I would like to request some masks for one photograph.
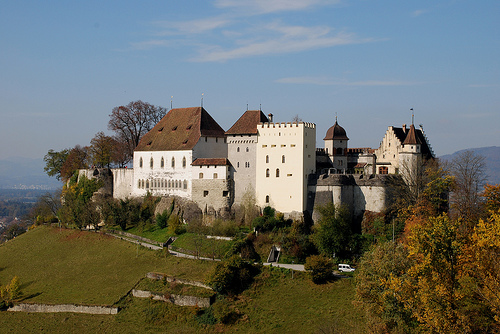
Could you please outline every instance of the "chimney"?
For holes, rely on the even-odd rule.
[[[274,114],[270,113],[269,112],[268,117],[270,123],[273,122],[273,115]]]
[[[407,131],[406,124],[403,124],[402,129],[403,127],[403,131],[406,135]]]

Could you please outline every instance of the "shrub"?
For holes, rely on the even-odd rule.
[[[218,293],[225,294],[237,294],[245,290],[252,281],[253,277],[256,273],[256,268],[251,264],[242,260],[238,255],[234,255],[224,261],[220,262],[214,267],[212,269],[207,278],[206,283]]]
[[[186,232],[186,230],[183,225],[181,220],[178,215],[174,214],[171,214],[168,220],[168,226],[169,232],[178,235],[182,234]]]
[[[333,271],[333,265],[331,261],[327,257],[320,255],[314,255],[307,258],[304,267],[310,274],[313,282],[317,284],[325,283],[329,279],[332,277]]]

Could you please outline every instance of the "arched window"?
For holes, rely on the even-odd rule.
[[[270,202],[270,198],[269,195],[266,195],[266,197],[265,202],[268,203]]]
[[[178,182],[179,181],[175,180],[175,188],[178,188]]]
[[[246,148],[246,152],[249,152],[249,148],[247,146]]]
[[[218,174],[217,173],[213,173],[213,179],[217,179],[218,178]]]
[[[282,155],[282,163],[285,163],[285,155]]]
[[[240,152],[240,148],[238,146],[237,148],[237,152]]]
[[[382,166],[383,167],[379,167],[379,174],[388,174],[388,167]]]
[[[342,155],[342,151],[343,153],[342,148],[337,148],[337,152],[335,152],[339,155]]]
[[[279,169],[276,169],[276,177],[279,177],[280,176],[280,172]]]
[[[162,156],[161,161],[161,165],[160,163],[162,169],[163,167],[164,169],[164,159]]]
[[[266,177],[267,179],[270,175],[270,171],[269,168],[267,169],[266,170]]]
[[[144,189],[145,185],[144,180],[141,181],[142,185],[142,189]]]
[[[174,168],[175,168],[175,159],[173,156],[171,162],[171,167]]]
[[[199,173],[199,179],[203,179],[203,173]]]
[[[185,168],[186,166],[186,159],[184,156],[182,162],[182,167]]]
[[[187,187],[187,180],[184,180],[183,183],[183,189],[185,189],[186,191]]]
[[[171,180],[168,180],[167,183],[167,187],[170,188],[171,188]]]
[[[142,156],[139,161],[139,167],[142,168],[143,166],[143,161]]]
[[[149,180],[146,180],[146,189],[149,189]]]
[[[150,168],[153,168],[153,159],[151,156],[150,163]]]
[[[238,161],[237,164],[237,168],[239,168],[240,163]]]
[[[141,180],[138,180],[138,188],[141,188]]]
[[[269,163],[269,155],[266,155],[266,163]]]

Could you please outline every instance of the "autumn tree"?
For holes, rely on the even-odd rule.
[[[112,111],[108,125],[108,129],[115,131],[116,134],[127,146],[129,157],[133,156],[133,151],[138,144],[143,135],[153,128],[161,119],[166,114],[167,109],[160,106],[155,106],[143,101],[139,100],[130,102],[128,105],[124,106],[115,107]]]
[[[52,149],[50,149],[43,159],[45,163],[44,171],[45,171],[49,177],[55,176],[57,180],[61,180],[61,170],[69,154],[70,149],[65,149],[57,152]]]
[[[484,188],[484,191],[482,195],[485,199],[486,200],[485,204],[488,211],[498,212],[500,209],[500,184],[494,185],[486,184]]]
[[[408,255],[408,251],[403,244],[396,242],[381,242],[362,256],[356,270],[355,280],[356,284],[356,299],[355,303],[360,306],[366,313],[368,326],[373,333],[404,333],[417,332],[418,323],[413,315],[411,310],[407,309],[403,300],[408,287],[402,283],[406,282],[407,272],[411,265]]]
[[[89,150],[91,164],[97,167],[110,167],[114,157],[114,151],[117,144],[114,138],[110,136],[106,136],[102,131],[96,134],[91,140]]]
[[[478,220],[482,212],[482,200],[480,192],[486,180],[486,176],[485,171],[486,167],[485,158],[470,151],[465,151],[453,159],[450,164],[450,170],[451,174],[454,178],[454,184],[451,198],[452,206],[456,216],[461,217],[467,223],[469,231]]]
[[[67,181],[78,169],[85,169],[89,167],[88,160],[89,156],[88,151],[89,151],[88,147],[81,147],[80,145],[76,145],[73,149],[71,149],[61,169],[61,177],[63,181]]]

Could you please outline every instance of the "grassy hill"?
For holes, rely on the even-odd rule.
[[[251,287],[240,295],[232,299],[232,307],[237,308],[243,316],[231,325],[202,325],[196,319],[196,308],[182,307],[150,300],[139,300],[128,297],[121,299],[148,271],[164,272],[170,275],[196,280],[203,280],[213,263],[165,256],[161,251],[153,251],[110,237],[95,233],[44,227],[39,227],[0,246],[0,284],[6,284],[15,274],[21,279],[24,302],[117,305],[123,309],[116,315],[91,315],[66,313],[54,314],[39,314],[0,312],[0,328],[7,328],[13,333],[38,332],[42,331],[58,333],[77,332],[127,333],[142,332],[165,332],[188,333],[211,332],[233,332],[272,333],[276,332],[313,333],[334,329],[341,333],[357,333],[366,332],[363,313],[352,305],[354,287],[351,279],[344,279],[322,285],[314,285],[305,273],[295,273],[292,281],[291,271],[264,268]]]

